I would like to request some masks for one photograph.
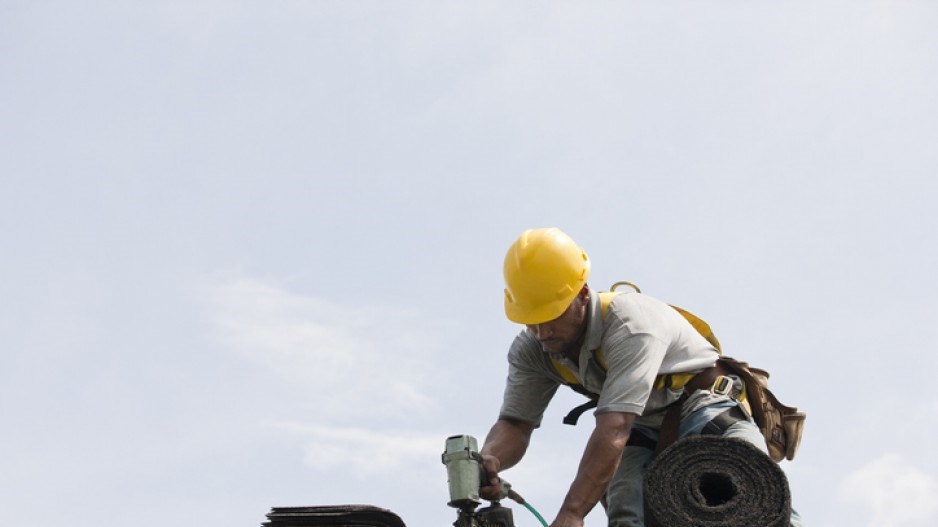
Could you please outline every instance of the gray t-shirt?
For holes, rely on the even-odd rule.
[[[681,314],[665,303],[641,293],[623,293],[613,299],[604,318],[598,293],[591,292],[587,315],[587,329],[577,365],[558,354],[552,355],[574,372],[586,390],[599,396],[596,413],[613,412],[628,412],[641,416],[637,422],[655,427],[660,424],[664,408],[680,397],[680,390],[652,389],[657,375],[699,371],[715,364],[718,352]],[[551,354],[543,350],[532,333],[525,329],[514,340],[508,353],[509,371],[500,417],[520,420],[539,426],[548,403],[563,380],[550,363]],[[601,347],[607,367],[606,373],[594,362],[593,351]]]

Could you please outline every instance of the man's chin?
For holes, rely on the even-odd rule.
[[[540,343],[542,350],[548,353],[560,355],[564,349],[562,343],[556,342],[546,343],[542,342]]]

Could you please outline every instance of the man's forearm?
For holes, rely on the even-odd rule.
[[[498,470],[509,469],[520,461],[527,449],[533,429],[532,425],[519,421],[503,419],[499,419],[488,433],[481,451],[482,455],[492,456],[498,459],[499,465]]]
[[[596,416],[596,426],[590,437],[579,466],[577,474],[566,496],[554,525],[582,525],[582,520],[603,496],[619,464],[623,450],[627,442],[635,414],[611,412]]]

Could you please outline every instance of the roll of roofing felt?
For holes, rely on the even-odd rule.
[[[330,506],[295,507],[274,507],[267,515],[268,521],[262,524],[265,527],[400,527],[405,527],[404,522],[394,513],[389,510],[368,505],[332,505]]]
[[[660,454],[648,467],[644,482],[645,526],[650,527],[781,527],[790,525],[791,499],[787,479],[778,465],[756,447],[742,440],[705,435],[688,437],[676,442]]]

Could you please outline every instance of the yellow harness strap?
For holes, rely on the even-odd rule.
[[[694,328],[699,333],[722,354],[722,349],[720,344],[709,325],[703,320],[689,312],[679,307],[671,305],[671,307],[680,313]]]
[[[720,343],[707,323],[695,315],[674,305],[670,306],[679,313],[709,342],[722,354]],[[655,390],[666,388],[681,390],[698,372],[688,372],[662,375],[657,376],[654,385]],[[551,357],[551,362],[555,370],[564,380],[569,385],[581,385],[577,375],[565,365]],[[627,294],[627,291],[615,292],[599,292],[602,318],[605,318],[613,298],[621,294]],[[608,370],[601,348],[594,352],[594,358],[604,371]]]
[[[551,356],[551,361],[552,365],[556,371],[564,380],[567,384],[572,385],[578,385],[581,383],[577,377],[568,367],[552,357]]]

